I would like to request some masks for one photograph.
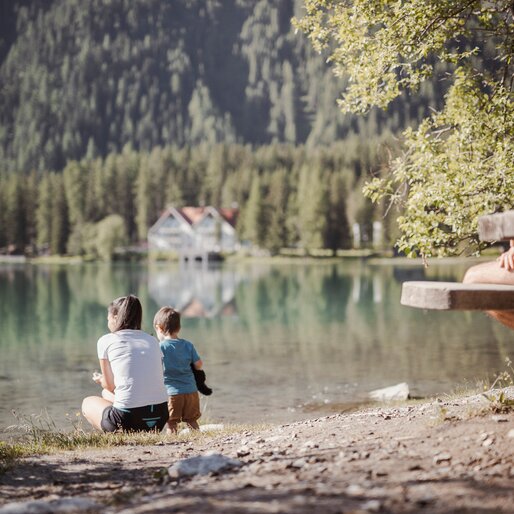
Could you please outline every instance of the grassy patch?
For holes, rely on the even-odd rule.
[[[11,444],[4,442],[0,441],[0,475],[9,469],[21,458],[31,454],[31,450],[27,446],[23,444]]]
[[[172,435],[168,435],[163,432],[103,433],[83,428],[81,418],[77,417],[77,421],[72,423],[72,430],[62,430],[57,428],[54,421],[45,413],[37,415],[23,416],[16,414],[17,424],[8,428],[12,431],[16,431],[16,440],[8,442],[0,442],[0,473],[4,472],[13,466],[20,458],[63,451],[95,449],[125,446],[149,446],[171,444],[175,442],[202,441],[233,434],[251,431],[263,431],[269,425],[224,425],[222,429],[207,431],[191,431]]]

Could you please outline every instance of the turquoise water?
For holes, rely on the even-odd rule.
[[[138,294],[144,306],[144,329],[151,332],[152,315],[163,304],[174,305],[183,311],[183,336],[193,341],[202,357],[213,396],[202,399],[205,419],[218,422],[284,421],[337,412],[365,399],[369,390],[407,381],[415,397],[451,391],[467,382],[473,384],[505,369],[504,358],[514,356],[513,333],[480,312],[430,312],[400,306],[401,281],[414,279],[459,280],[466,268],[461,265],[433,264],[426,272],[420,265],[403,265],[394,261],[348,260],[340,263],[244,264],[209,269],[185,268],[170,264],[138,265],[0,265],[0,431],[17,422],[11,411],[23,416],[47,412],[59,427],[70,426],[70,420],[76,420],[82,397],[99,393],[90,376],[98,367],[95,342],[106,330],[106,307],[113,298],[129,293]]]

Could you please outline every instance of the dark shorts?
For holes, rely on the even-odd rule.
[[[104,432],[129,431],[161,431],[165,425],[169,417],[167,401],[160,404],[134,408],[126,409],[117,408],[113,406],[108,407],[103,411],[101,425]]]

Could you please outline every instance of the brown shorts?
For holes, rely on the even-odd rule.
[[[188,423],[194,422],[200,418],[201,414],[199,396],[198,392],[191,393],[187,393],[170,396],[168,398],[169,422],[172,423],[177,423],[181,421]]]

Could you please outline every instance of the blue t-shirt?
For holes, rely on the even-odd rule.
[[[160,346],[163,357],[164,381],[168,395],[171,396],[179,394],[192,393],[197,391],[196,382],[191,368],[191,364],[200,360],[200,358],[192,342],[179,338],[177,339],[166,339],[160,342]]]

